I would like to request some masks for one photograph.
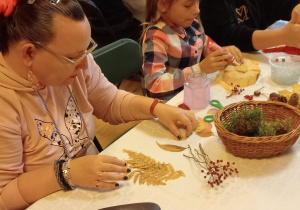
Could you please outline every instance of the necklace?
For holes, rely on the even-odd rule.
[[[35,86],[32,86],[32,87],[39,96],[41,99],[52,121],[60,139],[63,145],[64,151],[68,158],[68,159],[72,159],[72,157],[69,150],[66,145],[68,143],[64,142],[67,141],[63,138],[61,133],[55,121],[53,116],[50,111],[47,105],[45,100],[40,93],[39,90],[36,89]],[[78,103],[70,87],[68,85],[67,88],[74,102],[79,114],[80,118],[83,123],[84,127],[88,139],[89,140],[85,142],[92,142],[92,140],[87,129],[87,126],[85,121],[80,110]],[[88,146],[84,144],[82,144],[85,146]],[[83,148],[85,148],[84,146]]]
[[[186,36],[187,36],[185,28],[182,27],[183,32],[186,38]]]

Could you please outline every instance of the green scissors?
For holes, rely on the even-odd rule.
[[[215,107],[219,109],[223,108],[223,107],[219,101],[217,100],[211,100],[210,103],[210,105]],[[204,117],[204,121],[207,122],[213,122],[214,120],[214,115],[208,115]]]

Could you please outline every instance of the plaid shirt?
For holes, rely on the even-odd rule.
[[[201,33],[201,25],[195,20],[192,25],[185,29],[185,34],[180,34],[173,30],[172,26],[168,26],[165,22],[159,22],[155,25],[150,27],[145,34],[143,42],[143,53],[144,57],[143,68],[144,78],[143,85],[146,90],[148,96],[155,98],[165,99],[169,99],[179,92],[183,88],[184,82],[188,74],[201,71],[199,64],[202,53],[205,58],[209,53],[204,44],[203,37],[206,41],[208,37]]]

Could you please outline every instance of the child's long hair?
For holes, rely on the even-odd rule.
[[[145,20],[147,25],[151,24],[155,24],[158,18],[157,16],[158,16],[157,4],[158,0],[147,0],[146,3],[146,16]],[[170,6],[175,0],[161,0],[163,1]]]
[[[144,24],[143,22],[144,29],[140,39],[140,44],[142,44],[142,41],[144,36],[146,32],[149,28],[150,27],[156,24],[160,18],[160,15],[157,8],[157,4],[158,0],[147,0],[146,3],[146,16]],[[175,0],[162,0],[170,6]]]

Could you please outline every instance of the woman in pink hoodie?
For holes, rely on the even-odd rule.
[[[71,190],[78,186],[97,188],[114,188],[119,186],[118,181],[128,179],[122,174],[130,171],[125,162],[114,157],[101,155],[90,145],[94,138],[94,128],[93,115],[113,124],[150,118],[154,115],[176,136],[180,137],[180,132],[177,126],[178,120],[186,126],[186,135],[190,135],[192,131],[196,126],[196,120],[194,114],[188,111],[160,103],[153,99],[135,95],[118,89],[106,79],[90,54],[97,45],[91,38],[91,31],[89,23],[80,6],[76,0],[0,0],[0,9],[0,124],[0,209],[24,209],[34,202],[43,197],[59,190]]]

